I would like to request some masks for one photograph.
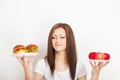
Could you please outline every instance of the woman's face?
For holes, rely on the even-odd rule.
[[[54,30],[52,37],[52,43],[53,47],[57,53],[58,52],[65,51],[66,47],[66,34],[64,29],[62,28],[58,28]]]

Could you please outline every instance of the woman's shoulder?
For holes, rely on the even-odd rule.
[[[87,72],[84,62],[79,60],[78,62],[77,60],[76,72],[76,77],[78,78],[82,76],[87,74]]]
[[[44,58],[40,58],[37,62],[36,67],[39,67],[42,68],[40,67],[45,68],[46,66],[47,60]]]
[[[41,58],[37,61],[45,61],[45,58]]]
[[[80,60],[77,60],[77,65],[81,66],[84,65],[84,62]]]
[[[46,60],[45,58],[40,58],[38,61],[38,63],[42,63],[45,64]]]
[[[79,60],[77,62],[77,67],[76,65],[77,69],[77,70],[84,69],[86,69],[85,64],[83,61]]]
[[[44,74],[46,70],[46,65],[45,58],[40,58],[37,63],[35,67],[35,72],[37,72],[43,75],[44,75]]]

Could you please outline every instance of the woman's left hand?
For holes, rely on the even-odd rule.
[[[91,80],[96,80],[94,79],[98,80],[101,69],[106,66],[109,62],[90,62],[90,64],[92,68],[92,78],[96,78]]]

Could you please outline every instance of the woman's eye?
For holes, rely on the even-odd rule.
[[[52,39],[56,39],[56,37],[52,37]]]
[[[64,39],[66,37],[60,37],[60,39]]]
[[[60,39],[64,39],[65,37],[66,36],[62,36],[58,38]],[[57,39],[58,37],[50,37],[53,39]]]

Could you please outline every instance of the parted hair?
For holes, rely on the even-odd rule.
[[[47,57],[46,58],[48,63],[50,67],[51,72],[52,76],[54,74],[55,66],[55,51],[52,45],[52,36],[55,29],[62,28],[65,30],[66,34],[66,52],[67,56],[66,54],[67,62],[69,67],[71,79],[74,80],[75,78],[76,69],[77,59],[76,45],[74,36],[72,28],[70,27],[71,26],[65,23],[58,23],[54,25],[52,26],[54,27],[52,27],[48,37],[48,44],[47,53]]]

